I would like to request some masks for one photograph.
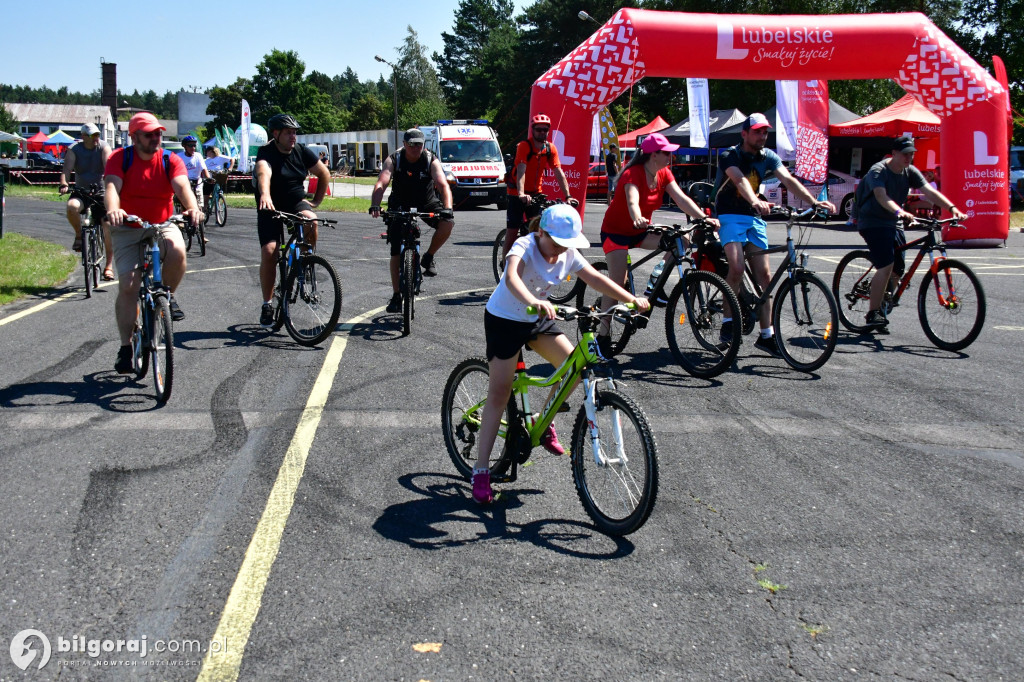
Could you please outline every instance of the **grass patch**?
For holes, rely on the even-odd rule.
[[[371,205],[370,199],[355,197],[325,197],[317,212],[335,212],[366,213]],[[251,209],[255,209],[256,205],[254,195],[244,194],[230,194],[226,196],[228,207]]]
[[[45,294],[58,284],[64,282],[79,263],[78,257],[59,245],[30,238],[17,233],[6,232],[0,242],[0,263],[4,264],[0,272],[0,306],[26,296],[35,296]]]
[[[50,186],[33,186],[17,184],[6,184],[4,191],[5,196],[10,197],[29,198],[59,202],[66,202],[69,197],[60,195],[56,185]]]

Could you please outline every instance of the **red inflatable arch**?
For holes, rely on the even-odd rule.
[[[532,87],[531,114],[544,112],[553,119],[553,141],[558,147],[573,196],[584,202],[593,113],[612,102],[634,82],[644,77],[704,77],[712,79],[853,79],[892,78],[941,118],[941,185],[945,194],[970,217],[965,230],[946,235],[948,239],[968,239],[996,243],[1006,239],[1009,227],[1007,109],[1007,90],[920,13],[792,16],[721,15],[622,9],[593,35],[539,78]],[[559,192],[553,182],[546,182],[546,191],[556,196]]]

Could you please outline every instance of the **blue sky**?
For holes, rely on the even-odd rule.
[[[4,58],[0,64],[0,83],[68,89],[86,93],[101,88],[101,61],[117,63],[118,87],[122,92],[153,90],[157,93],[230,84],[238,77],[251,77],[262,57],[273,49],[297,51],[309,71],[316,70],[334,76],[351,67],[362,81],[390,75],[390,68],[373,60],[376,53],[393,62],[410,24],[418,34],[419,40],[431,53],[442,50],[441,32],[451,32],[459,0],[368,0],[250,1],[145,3],[108,0],[54,0],[38,7],[22,1],[4,9]],[[515,0],[517,14],[534,0]],[[47,29],[37,31],[31,25],[45,20]],[[62,18],[62,29],[53,19]]]

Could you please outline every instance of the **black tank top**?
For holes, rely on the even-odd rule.
[[[404,150],[400,150],[391,156],[392,162],[395,170],[392,175],[392,190],[389,200],[389,205],[406,209],[416,208],[422,210],[429,206],[439,204],[440,200],[435,188],[433,178],[429,168],[434,156],[424,149],[416,163],[412,163],[405,159]]]

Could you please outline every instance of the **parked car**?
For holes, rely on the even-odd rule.
[[[30,167],[49,170],[58,170],[63,169],[63,162],[48,152],[37,152],[31,151],[26,153],[26,158],[29,162]]]
[[[1010,149],[1009,159],[1010,177],[1009,187],[1011,204],[1016,205],[1024,202],[1024,146],[1012,146]]]
[[[830,170],[827,177],[828,189],[828,199],[837,207],[839,216],[843,218],[849,218],[852,212],[854,204],[856,187],[859,182],[857,178],[842,172]],[[788,205],[798,209],[809,208],[805,201],[797,197],[790,197],[787,189],[776,177],[772,177],[763,183],[761,192],[769,203],[781,205]],[[803,178],[796,176],[799,181],[808,189],[812,196],[817,197],[822,187],[822,183],[813,183]]]
[[[608,195],[608,179],[604,162],[593,162],[589,164],[586,197],[588,199],[607,199]]]

